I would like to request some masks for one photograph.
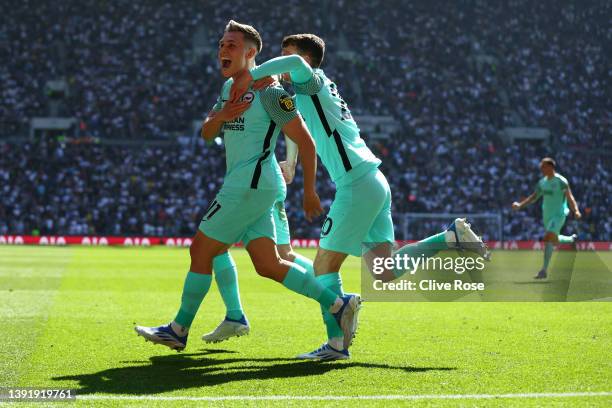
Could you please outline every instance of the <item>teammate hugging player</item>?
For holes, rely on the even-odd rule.
[[[280,129],[298,145],[304,173],[304,210],[308,220],[321,212],[320,202],[315,190],[316,158],[314,143],[304,123],[296,111],[291,97],[281,87],[268,87],[262,90],[246,92],[239,100],[229,101],[230,79],[224,84],[220,97],[203,124],[202,135],[206,140],[214,139],[224,127],[227,169],[223,185],[205,213],[190,249],[191,265],[184,284],[180,308],[174,320],[169,324],[157,327],[135,326],[136,332],[152,342],[165,345],[179,351],[186,347],[189,329],[203,299],[210,288],[213,270],[236,269],[227,252],[231,245],[242,240],[259,275],[281,282],[288,289],[318,301],[323,309],[330,313],[344,332],[350,333],[354,325],[356,297],[352,295],[339,295],[324,286],[300,266],[280,259],[276,250],[273,214],[273,205],[285,187],[282,174],[273,152]],[[255,58],[262,48],[261,36],[253,27],[230,21],[219,44],[218,58],[223,76],[229,78],[255,66]]]
[[[272,75],[283,74],[283,79],[291,82],[296,93],[296,104],[315,140],[317,152],[337,188],[335,198],[322,227],[320,245],[314,263],[315,279],[341,296],[343,292],[339,271],[347,255],[362,256],[362,243],[380,244],[375,247],[376,256],[391,256],[395,240],[391,214],[391,193],[386,178],[378,168],[381,162],[366,145],[346,103],[340,95],[335,83],[328,79],[320,68],[324,55],[325,45],[322,39],[313,34],[296,34],[284,38],[282,45],[283,57],[273,59],[252,70],[246,70],[235,78],[230,95],[231,100],[237,101],[250,87],[253,80],[263,79]],[[489,252],[464,219],[456,219],[448,230],[411,245],[402,248],[397,252],[415,256],[432,256],[440,249],[458,246],[465,242],[469,248],[488,258]],[[353,329],[349,334],[339,328],[336,321],[326,309],[322,307],[323,319],[326,326],[328,339],[319,349],[298,356],[305,359],[345,359],[349,357],[349,347],[356,329],[357,317]],[[383,280],[392,280],[406,272],[393,270],[383,276]],[[270,79],[262,81],[266,85],[272,83]],[[262,85],[255,83],[254,90]]]
[[[577,239],[576,233],[570,236],[559,235],[569,213],[568,202],[576,219],[580,219],[581,215],[578,206],[569,186],[567,179],[555,171],[556,165],[555,161],[551,158],[546,157],[541,160],[540,165],[540,169],[544,177],[539,180],[533,193],[521,202],[514,202],[512,205],[513,210],[519,210],[536,201],[542,196],[542,214],[545,231],[544,240],[545,244],[544,253],[544,262],[542,268],[535,277],[535,279],[546,279],[548,266],[552,255],[555,243],[575,243]]]

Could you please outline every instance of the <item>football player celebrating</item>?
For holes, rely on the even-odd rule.
[[[339,295],[344,295],[339,271],[347,255],[362,256],[362,243],[371,244],[373,248],[363,255],[367,258],[392,255],[392,246],[395,242],[391,211],[391,192],[385,176],[378,168],[381,162],[370,150],[360,136],[359,129],[351,114],[349,107],[340,95],[335,83],[328,78],[320,67],[324,57],[325,45],[322,39],[313,34],[297,34],[284,37],[282,44],[282,57],[271,60],[252,70],[246,70],[235,78],[229,98],[236,101],[249,89],[253,80],[257,80],[278,74],[283,74],[283,79],[291,82],[296,94],[296,104],[315,140],[317,152],[337,188],[335,198],[321,229],[320,245],[314,264],[316,279]],[[397,252],[417,256],[433,256],[438,250],[457,246],[462,243],[476,244],[469,248],[488,258],[489,253],[481,239],[475,235],[464,219],[456,219],[447,230],[419,242],[402,248]],[[352,332],[348,334],[339,328],[332,315],[323,308],[322,313],[327,330],[328,340],[319,349],[298,356],[305,359],[349,359],[348,349],[357,326],[357,317]],[[388,281],[404,274],[404,270],[388,270],[381,278]],[[271,81],[265,80],[262,84],[267,85]],[[255,89],[262,85],[256,84]]]
[[[556,243],[575,243],[577,239],[576,233],[570,236],[559,235],[569,213],[568,202],[576,219],[580,219],[581,215],[576,201],[571,191],[567,179],[555,171],[556,163],[552,158],[546,157],[541,160],[540,167],[543,177],[539,180],[533,193],[521,202],[514,202],[512,205],[513,210],[520,210],[542,197],[542,210],[543,222],[545,230],[544,239],[545,244],[544,251],[544,260],[542,268],[535,277],[535,279],[546,279],[548,266]]]
[[[222,188],[205,212],[190,249],[191,265],[185,281],[179,311],[171,323],[157,327],[135,326],[136,332],[152,342],[165,345],[179,351],[186,347],[189,330],[201,303],[210,288],[215,257],[222,255],[236,242],[243,241],[258,274],[283,284],[288,289],[315,300],[334,317],[345,333],[350,333],[355,324],[354,319],[358,298],[353,295],[339,295],[324,286],[300,266],[280,259],[276,249],[272,207],[282,189],[286,188],[274,152],[277,137],[280,129],[297,144],[304,171],[304,192],[303,207],[308,220],[321,212],[320,202],[315,190],[316,158],[314,143],[304,123],[295,108],[292,98],[281,87],[268,87],[263,90],[246,92],[238,101],[228,101],[231,81],[226,81],[217,102],[203,124],[201,135],[207,140],[216,137],[223,127],[225,141],[227,169]],[[223,76],[229,78],[255,66],[255,57],[261,51],[262,43],[259,33],[251,26],[230,21],[219,43],[218,58]]]

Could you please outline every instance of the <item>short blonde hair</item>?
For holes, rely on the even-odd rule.
[[[245,40],[251,42],[256,48],[258,53],[261,52],[263,45],[261,37],[257,30],[253,27],[249,25],[239,23],[231,19],[226,26],[224,32],[239,32],[243,33]]]

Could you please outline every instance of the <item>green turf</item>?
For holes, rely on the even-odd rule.
[[[553,393],[612,391],[612,304],[608,302],[556,303],[366,303],[361,314],[359,334],[352,349],[353,359],[344,362],[314,363],[294,360],[292,356],[319,346],[324,334],[317,303],[289,292],[277,283],[257,277],[244,250],[232,251],[238,265],[243,302],[252,326],[251,335],[212,346],[202,343],[199,336],[215,327],[223,316],[223,305],[214,283],[195,320],[187,350],[180,354],[144,341],[133,332],[133,324],[157,325],[167,322],[175,315],[189,262],[188,249],[146,248],[86,248],[0,247],[0,318],[4,332],[0,341],[0,386],[26,386],[75,388],[80,395],[138,396],[327,395],[387,395]],[[495,406],[611,406],[612,396],[532,399],[384,401],[253,401],[247,405],[289,406],[330,405]],[[530,275],[541,265],[540,252],[497,252],[495,256],[507,260],[508,265],[528,265]],[[196,406],[199,402],[90,400],[79,405],[120,406]],[[359,291],[359,259],[350,258],[342,272],[346,291]],[[217,404],[245,406],[241,401],[223,401]],[[609,265],[610,254],[600,254]],[[300,251],[313,258],[313,251]]]

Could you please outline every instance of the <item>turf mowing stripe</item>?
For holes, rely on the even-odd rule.
[[[502,394],[471,394],[423,395],[376,395],[354,396],[302,396],[282,395],[260,396],[224,396],[214,397],[166,396],[144,395],[140,396],[110,395],[89,395],[81,396],[77,395],[77,399],[90,400],[142,400],[165,401],[235,401],[246,400],[250,401],[269,400],[419,400],[476,399],[550,398],[591,397],[599,397],[612,396],[612,392],[575,392],[571,393],[524,393]]]

